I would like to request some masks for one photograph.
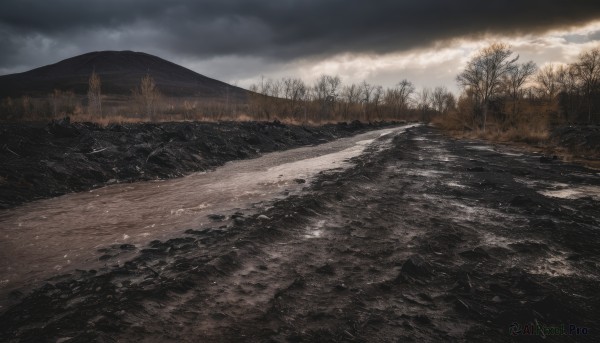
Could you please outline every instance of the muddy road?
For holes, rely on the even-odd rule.
[[[188,229],[203,229],[213,225],[226,226],[232,216],[247,216],[270,206],[273,200],[300,193],[320,171],[342,170],[350,166],[349,159],[360,155],[367,146],[385,148],[393,136],[414,125],[372,131],[318,145],[270,153],[254,159],[233,161],[211,172],[199,172],[175,179],[112,185],[88,191],[30,203],[16,208],[0,211],[0,224],[2,235],[0,239],[0,298],[15,290],[23,291],[22,287],[39,285],[43,280],[78,269],[100,268],[110,263],[123,263],[135,256],[137,248],[142,248],[152,240],[165,240],[177,237]],[[0,306],[8,305],[0,299]]]
[[[102,268],[75,270],[56,276],[30,294],[10,293],[13,304],[0,315],[0,341],[19,342],[112,342],[121,341],[166,342],[218,342],[239,341],[312,342],[467,341],[504,342],[508,341],[593,342],[600,340],[600,297],[598,290],[600,271],[600,173],[539,156],[475,142],[451,140],[430,127],[417,126],[400,133],[375,137],[343,169],[328,169],[307,178],[303,188],[265,206],[222,213],[212,225],[190,226],[185,232],[141,245],[114,245],[96,256],[108,255]],[[118,259],[121,253],[131,254],[126,260]]]

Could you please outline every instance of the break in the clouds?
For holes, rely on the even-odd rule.
[[[336,73],[348,80],[365,79],[386,85],[405,77],[427,85],[435,81],[437,73],[440,84],[476,48],[478,39],[506,39],[526,57],[530,56],[539,63],[565,53],[564,47],[570,45],[584,46],[599,39],[600,29],[593,24],[600,16],[600,6],[596,1],[578,0],[515,1],[447,0],[383,0],[377,1],[347,0],[290,0],[268,1],[234,0],[209,1],[119,0],[86,1],[72,0],[37,1],[3,0],[0,6],[0,74],[16,72],[47,64],[85,52],[103,50],[131,50],[148,52],[184,65],[204,74],[227,81],[236,81],[243,86],[261,74],[274,77],[284,75],[298,76],[310,79],[322,72]]]

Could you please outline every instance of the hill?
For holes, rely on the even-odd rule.
[[[35,97],[41,97],[46,96],[54,90],[71,91],[79,95],[87,94],[89,75],[94,71],[100,76],[102,84],[102,93],[106,95],[130,95],[132,89],[138,86],[142,77],[147,74],[151,75],[161,93],[170,97],[195,97],[207,99],[217,99],[245,100],[248,92],[243,89],[202,75],[176,64],[155,56],[141,52],[123,51],[102,51],[92,52],[66,59],[57,63],[38,68],[25,72],[0,76],[0,97],[18,97],[24,95]]]

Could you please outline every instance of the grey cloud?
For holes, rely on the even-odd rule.
[[[279,62],[299,58],[321,57],[342,52],[357,53],[385,53],[423,46],[455,37],[491,33],[512,35],[542,31],[552,28],[583,23],[600,17],[600,5],[593,1],[579,0],[516,1],[446,0],[383,0],[379,1],[347,0],[290,0],[268,1],[234,0],[209,1],[119,0],[86,1],[72,0],[38,1],[4,0],[0,6],[0,42],[7,43],[10,48],[0,51],[0,69],[7,70],[18,63],[25,64],[26,55],[47,54],[47,58],[62,56],[60,51],[37,50],[35,45],[24,43],[35,37],[42,37],[58,49],[78,40],[80,53],[95,50],[120,49],[133,49],[191,58],[209,58],[217,56],[253,56]],[[99,39],[98,33],[114,32],[116,36]],[[84,38],[86,34],[94,37],[88,41]],[[39,56],[30,60],[38,61]]]

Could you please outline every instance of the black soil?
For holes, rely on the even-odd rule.
[[[180,238],[150,244],[131,261],[120,264],[110,258],[105,269],[83,271],[51,280],[43,287],[26,296],[0,316],[0,342],[112,342],[123,341],[166,342],[342,342],[440,342],[444,341],[503,342],[599,342],[600,295],[597,288],[600,272],[600,207],[594,194],[574,199],[552,198],[538,192],[552,189],[559,183],[575,187],[600,187],[600,177],[590,170],[526,154],[506,154],[472,142],[452,140],[427,127],[419,127],[394,138],[392,147],[379,153],[373,150],[355,159],[355,166],[343,172],[322,174],[302,196],[290,196],[264,212],[250,217],[238,212],[224,227],[184,232]],[[115,251],[132,247],[114,246]]]
[[[558,146],[564,148],[576,157],[592,160],[596,161],[600,159],[600,126],[596,125],[572,125],[555,128],[552,132],[550,140]]]
[[[278,122],[230,122],[208,123],[189,122],[110,125],[105,127],[90,123],[72,123],[66,118],[46,125],[26,124],[0,124],[0,205],[0,209],[12,207],[36,199],[52,197],[75,191],[81,191],[112,183],[171,178],[216,167],[232,160],[256,157],[263,153],[325,142],[390,124],[379,123],[365,124],[358,122],[312,127],[285,125]]]

